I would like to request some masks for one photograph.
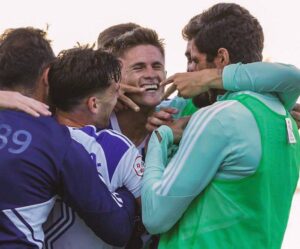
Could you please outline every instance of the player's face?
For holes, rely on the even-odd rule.
[[[165,79],[166,75],[165,74],[164,58],[160,51],[157,47],[150,45],[141,45],[128,49],[120,59],[122,63],[122,83],[138,87],[144,88],[147,90],[142,93],[136,94],[138,93],[127,94],[131,99],[142,108],[145,107],[154,107],[161,102],[163,92],[163,88],[159,86],[160,82]]]
[[[187,61],[187,72],[192,72],[192,70],[193,72],[192,67],[191,52],[192,40],[188,40],[186,48],[185,54]]]
[[[97,116],[98,117],[95,117],[97,123],[96,127],[102,128],[107,127],[109,124],[109,119],[114,108],[117,102],[117,101],[119,94],[119,90],[120,86],[119,83],[113,82],[112,82],[110,86],[102,93],[97,97],[98,99],[99,110]]]
[[[199,52],[194,42],[194,40],[191,40],[190,49],[190,58],[191,60],[189,66],[189,71],[193,72],[194,71],[198,71],[209,68],[216,68],[217,66],[215,62],[207,62],[207,55],[204,53]],[[211,89],[207,92],[202,93],[199,95],[194,97],[193,100],[194,104],[199,107],[204,107],[212,104],[216,101],[217,95],[222,94],[223,94],[223,91],[219,91],[214,89]]]
[[[204,53],[199,52],[194,42],[194,40],[191,40],[190,51],[191,60],[190,65],[189,67],[191,72],[195,71],[199,71],[203,69],[210,68],[215,68],[216,66],[214,62],[207,62],[207,55]]]

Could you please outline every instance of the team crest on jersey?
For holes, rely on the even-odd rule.
[[[138,176],[143,176],[144,170],[144,162],[142,160],[142,156],[138,156],[135,160],[133,167],[135,172]]]

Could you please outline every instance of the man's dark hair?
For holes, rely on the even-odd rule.
[[[42,30],[29,27],[24,28],[10,29],[4,32],[0,37],[0,88],[13,90],[17,88],[22,88],[28,91],[35,90],[37,80],[44,70],[55,57],[49,41],[46,38],[46,32]]]
[[[185,40],[191,40],[195,37],[199,30],[201,21],[201,15],[203,14],[199,14],[191,18],[189,22],[185,26],[182,31],[182,35]]]
[[[112,53],[116,55],[117,57],[121,57],[127,50],[140,45],[151,45],[157,47],[163,56],[164,58],[165,54],[164,49],[164,44],[162,39],[159,39],[158,35],[154,30],[146,28],[141,27],[132,30],[121,35],[115,40],[112,46]]]
[[[82,46],[60,52],[56,60],[52,63],[48,74],[49,88],[49,97],[51,102],[55,107],[64,111],[70,111],[78,105],[85,98],[94,93],[100,92],[110,86],[113,81],[118,82],[121,76],[121,66],[119,61],[110,53],[99,50],[95,50],[87,46]]]
[[[248,10],[236,4],[230,3],[220,3],[213,6],[201,14],[198,25],[198,31],[195,37],[195,43],[200,53],[206,53],[208,62],[212,62],[216,56],[219,48],[225,48],[228,50],[230,58],[230,63],[236,63],[240,62],[244,63],[248,63],[262,60],[262,54],[264,39],[263,30],[257,19],[250,14]]]
[[[134,23],[123,23],[121,24],[114,25],[102,31],[99,35],[97,41],[97,47],[102,49],[109,50],[111,47],[115,39],[119,37],[121,35],[125,33],[133,30],[142,26],[139,25]]]

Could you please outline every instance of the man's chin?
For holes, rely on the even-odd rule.
[[[201,95],[195,96],[192,100],[194,105],[199,108],[205,107],[214,104],[217,100],[217,96],[222,95],[227,91],[223,90],[215,89],[210,89],[209,91],[199,94]]]
[[[207,106],[212,104],[211,101],[210,96],[208,92],[203,92],[205,93],[202,93],[194,97],[193,98],[192,100],[194,105],[198,108],[206,107]]]

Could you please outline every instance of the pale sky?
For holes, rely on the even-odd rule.
[[[168,75],[185,70],[186,61],[184,57],[185,42],[181,36],[181,30],[191,17],[203,11],[219,1],[207,0],[187,0],[179,1],[147,0],[130,0],[124,1],[104,0],[87,0],[83,1],[67,0],[53,1],[35,0],[9,0],[1,2],[0,28],[1,33],[7,28],[25,26],[32,26],[44,29],[49,24],[49,36],[56,54],[63,49],[71,48],[78,42],[82,44],[95,42],[99,33],[104,29],[112,25],[124,22],[135,22],[143,26],[155,29],[161,37],[165,39],[166,47],[166,68]],[[265,42],[264,57],[276,61],[293,64],[300,68],[300,37],[298,16],[299,6],[296,0],[275,1],[269,0],[240,0],[235,2],[247,8],[260,22],[264,30]]]

